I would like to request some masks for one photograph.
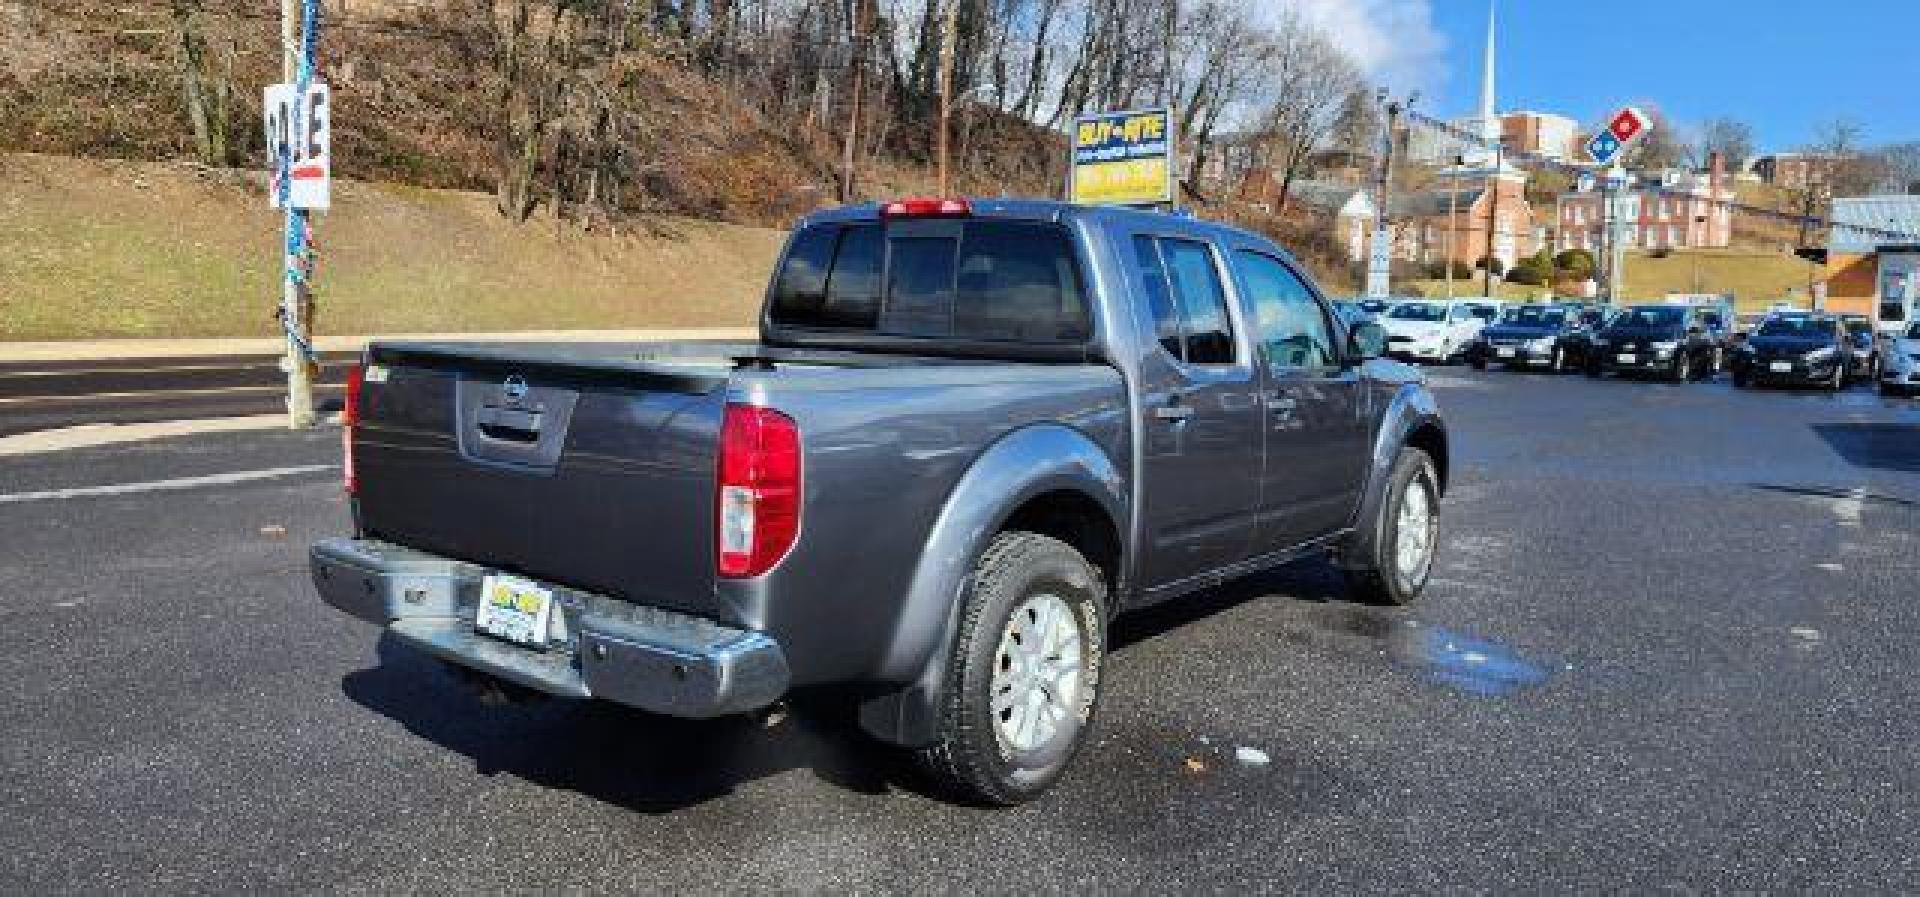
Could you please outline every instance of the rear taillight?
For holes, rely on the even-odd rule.
[[[970,204],[964,199],[956,198],[912,197],[889,202],[882,206],[881,213],[883,218],[954,217],[963,217],[971,214]]]
[[[742,404],[728,404],[721,433],[716,496],[716,547],[718,575],[729,578],[757,577],[774,567],[793,545],[799,529],[801,492],[801,451],[797,427],[790,418],[772,409]]]
[[[354,432],[359,419],[361,395],[364,379],[364,367],[357,364],[348,371],[341,419],[342,423],[344,487],[349,495],[357,494],[357,475],[354,448]]]

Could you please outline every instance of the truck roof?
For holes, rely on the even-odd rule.
[[[1188,215],[1120,207],[1081,205],[1060,200],[1023,198],[962,198],[970,207],[970,217],[1063,222],[1070,220],[1151,222],[1160,229],[1175,229],[1198,235],[1206,235],[1218,238],[1230,237],[1262,244],[1291,262],[1298,263],[1295,255],[1268,237],[1246,229]],[[824,223],[872,222],[881,220],[884,203],[871,202],[816,211],[805,216],[797,223],[799,227]]]

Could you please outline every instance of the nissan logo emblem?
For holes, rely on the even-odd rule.
[[[526,398],[530,389],[528,384],[523,376],[515,374],[507,377],[502,386],[503,395],[509,400],[516,403]]]

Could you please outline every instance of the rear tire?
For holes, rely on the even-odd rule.
[[[1351,598],[1364,603],[1403,606],[1418,600],[1430,579],[1438,537],[1440,487],[1437,472],[1430,457],[1418,448],[1406,447],[1401,449],[1390,475],[1377,517],[1371,522],[1373,536],[1370,557],[1342,559],[1359,565],[1345,571]]]
[[[1106,591],[1100,574],[1077,550],[1055,538],[1028,532],[1008,532],[997,535],[977,562],[965,592],[958,636],[951,647],[935,744],[917,752],[920,763],[937,785],[962,800],[1006,806],[1027,802],[1045,792],[1065,770],[1090,730],[1097,701],[1106,630]]]

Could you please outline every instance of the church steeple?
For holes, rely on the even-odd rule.
[[[1484,53],[1479,112],[1480,136],[1486,140],[1497,141],[1503,134],[1498,116],[1496,101],[1497,0],[1489,0],[1489,6]]]

